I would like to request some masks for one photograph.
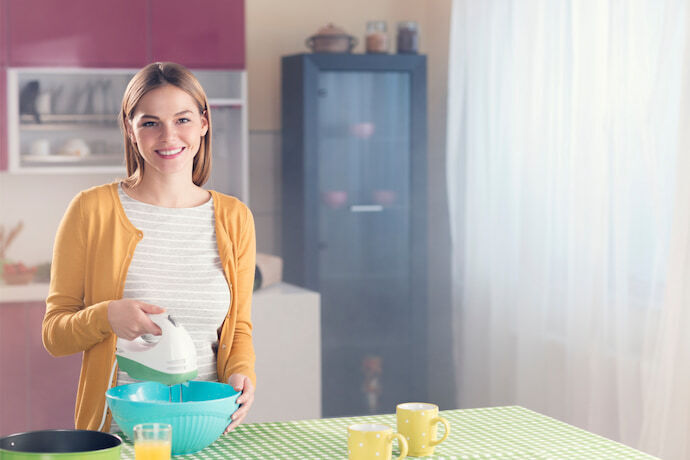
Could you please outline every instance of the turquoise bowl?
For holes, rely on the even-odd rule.
[[[214,442],[231,422],[231,416],[239,406],[236,402],[239,393],[230,385],[215,382],[191,381],[181,384],[170,386],[155,382],[143,382],[113,387],[106,392],[106,398],[114,419],[129,439],[133,441],[133,427],[141,423],[166,423],[172,425],[172,456],[197,452]]]

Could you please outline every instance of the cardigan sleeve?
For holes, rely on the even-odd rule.
[[[83,195],[79,194],[71,202],[59,226],[54,244],[49,294],[46,300],[46,311],[42,326],[42,337],[45,348],[52,356],[62,356],[84,351],[99,343],[113,333],[107,315],[109,301],[104,301],[88,306],[84,306],[85,268],[87,264],[86,224],[83,213]]]
[[[233,373],[241,373],[249,377],[256,387],[255,360],[255,354],[252,339],[251,306],[255,272],[256,248],[255,226],[251,211],[245,205],[245,217],[239,240],[237,256],[237,281],[233,294],[237,299],[237,316],[232,345],[223,382]]]

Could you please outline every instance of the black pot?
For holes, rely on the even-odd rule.
[[[99,460],[119,460],[122,441],[119,437],[104,432],[85,430],[41,430],[15,434],[0,438],[0,459],[5,460],[69,460],[76,459]]]

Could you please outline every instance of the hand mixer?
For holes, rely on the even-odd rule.
[[[198,374],[196,349],[192,340],[186,329],[171,316],[164,313],[149,315],[150,319],[161,328],[162,332],[160,338],[153,336],[141,336],[131,341],[120,338],[117,339],[116,348],[116,357],[119,368],[136,380],[157,382],[167,385],[174,385],[194,379]]]

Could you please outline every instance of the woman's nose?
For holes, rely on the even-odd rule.
[[[162,124],[162,128],[160,132],[160,137],[163,139],[171,139],[175,137],[176,135],[176,128],[174,125]]]

